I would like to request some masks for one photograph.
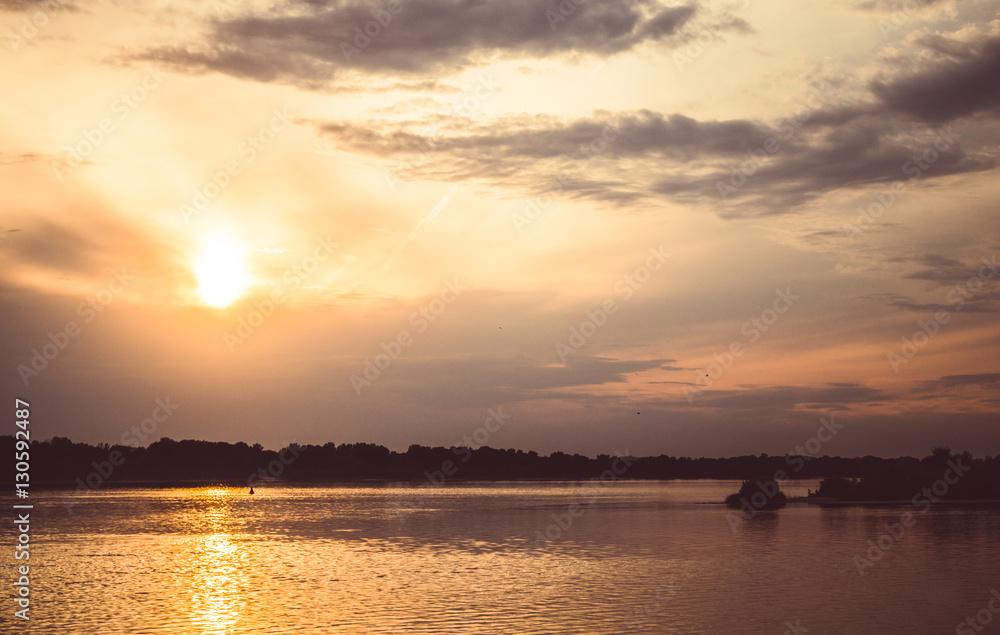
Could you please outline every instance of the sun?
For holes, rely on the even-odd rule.
[[[245,245],[230,237],[222,235],[212,235],[205,239],[200,256],[193,267],[198,284],[198,293],[205,304],[219,308],[227,306],[242,295],[250,283],[251,279],[247,269]]]

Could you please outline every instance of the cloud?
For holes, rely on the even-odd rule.
[[[756,216],[786,213],[836,188],[856,188],[916,178],[926,179],[991,169],[997,164],[991,156],[965,154],[956,135],[942,140],[936,131],[907,130],[861,109],[824,108],[820,100],[813,112],[769,124],[743,119],[700,121],[679,113],[666,115],[646,110],[615,113],[598,112],[589,118],[566,121],[543,115],[515,115],[484,121],[455,116],[439,115],[419,121],[368,120],[363,122],[330,122],[317,124],[320,135],[341,150],[397,160],[394,172],[398,178],[485,182],[535,195],[556,190],[570,196],[630,204],[642,198],[663,197],[690,204],[709,203],[723,216]],[[922,166],[913,161],[933,147],[935,160]],[[437,132],[424,132],[431,125]]]
[[[921,71],[890,79],[878,78],[872,81],[870,88],[883,107],[892,112],[904,114],[924,122],[939,124],[979,113],[989,113],[993,115],[1000,113],[1000,82],[995,81],[1000,75],[1000,36],[984,37],[970,41],[939,35],[921,37],[917,42],[940,56]]]
[[[96,268],[101,250],[86,234],[74,228],[54,224],[43,220],[38,222],[33,231],[25,232],[9,245],[10,253],[24,264],[41,267],[70,276]]]
[[[891,262],[916,262],[927,266],[953,268],[960,268],[963,266],[961,262],[955,259],[939,254],[929,253],[918,256],[912,256],[896,257],[888,259]]]
[[[473,181],[537,196],[555,191],[567,196],[630,206],[657,197],[710,208],[723,217],[751,217],[790,213],[834,191],[928,180],[995,169],[997,163],[993,147],[948,127],[930,129],[927,124],[946,123],[961,116],[999,112],[1000,85],[991,79],[1000,75],[1000,25],[997,21],[989,32],[971,27],[944,34],[917,33],[909,39],[909,46],[919,53],[905,72],[891,59],[868,85],[868,95],[847,104],[838,92],[816,84],[800,110],[770,121],[745,119],[699,120],[681,112],[667,114],[646,110],[595,113],[592,117],[566,121],[546,115],[508,115],[487,120],[437,114],[410,121],[383,119],[318,123],[319,134],[342,150],[397,161],[393,169],[398,178],[452,182]],[[930,269],[912,274],[920,280],[936,274]]]
[[[921,382],[920,390],[934,390],[944,388],[949,388],[963,386],[993,386],[1000,383],[1000,373],[981,373],[975,374],[945,375],[936,380]]]
[[[0,152],[0,165],[17,165],[19,164],[40,161],[50,158],[45,155],[37,153],[20,153]]]
[[[575,10],[560,12],[559,3],[534,0],[484,0],[456,3],[443,0],[408,0],[374,4],[350,0],[343,2],[315,2],[292,4],[271,13],[214,21],[210,42],[206,46],[163,47],[141,53],[138,58],[165,61],[197,73],[213,71],[263,82],[277,81],[315,88],[324,85],[345,69],[377,74],[409,75],[451,72],[501,56],[538,58],[570,53],[584,53],[609,56],[678,35],[695,14],[694,6],[664,7],[651,0],[606,0],[600,3],[568,4]],[[744,22],[734,22],[729,29],[746,30]]]
[[[0,0],[0,10],[9,11],[26,11],[41,10],[52,13],[53,9],[74,11],[77,9],[74,3],[63,0]]]
[[[129,284],[128,294],[143,292],[147,298],[171,292],[190,284],[187,271],[178,268],[177,263],[181,257],[179,248],[141,223],[131,222],[127,217],[89,205],[90,201],[81,201],[67,207],[67,213],[75,215],[74,219],[55,221],[43,217],[27,220],[14,234],[0,229],[3,247],[0,251],[0,262],[3,266],[0,284],[46,292],[59,296],[74,296],[92,293],[102,288],[115,271],[124,271],[136,277],[136,282]]]
[[[604,357],[575,355],[567,358],[565,366],[543,364],[528,356],[509,358],[479,356],[443,359],[401,360],[394,365],[393,372],[378,380],[390,390],[403,390],[414,399],[434,401],[446,394],[449,401],[469,405],[488,403],[557,399],[581,399],[588,395],[575,389],[625,382],[627,375],[650,370],[673,370],[673,359],[633,360],[621,360]],[[363,366],[364,360],[359,360],[359,366]]]
[[[854,7],[866,11],[893,12],[899,12],[904,6],[900,0],[861,0],[854,3]],[[920,2],[913,4],[918,8],[925,8],[937,4],[947,3],[947,0],[920,0]],[[910,11],[909,5],[907,5],[905,10]]]
[[[976,275],[976,270],[979,263],[975,263],[971,266],[964,264],[956,259],[944,256],[940,254],[929,253],[918,256],[904,256],[887,259],[889,262],[904,263],[915,263],[924,268],[909,272],[902,276],[906,279],[922,280],[944,284],[954,284],[967,279]]]
[[[609,157],[655,155],[686,160],[705,154],[719,155],[737,153],[763,143],[771,132],[769,128],[746,120],[712,121],[701,122],[680,114],[666,115],[646,110],[616,114],[598,113],[592,118],[566,122],[547,115],[523,115],[509,116],[479,125],[465,118],[443,116],[434,121],[409,121],[395,124],[385,121],[371,121],[364,125],[336,122],[319,125],[319,133],[331,136],[346,150],[391,157],[399,154],[429,151],[436,153],[454,152],[474,156],[482,149],[502,153],[508,158],[521,157],[539,159],[569,156],[594,143]],[[421,135],[411,131],[415,126],[439,122],[443,133],[435,136]]]
[[[1000,311],[1000,292],[982,292],[967,296],[959,295],[951,296],[957,301],[961,299],[961,304],[936,303],[932,302],[921,302],[903,294],[891,293],[870,294],[861,297],[881,302],[888,306],[918,313],[928,313],[960,311],[964,313],[992,313]]]
[[[861,404],[890,401],[894,398],[880,390],[856,383],[829,383],[817,386],[741,386],[739,390],[709,390],[699,393],[694,402],[694,406],[706,408],[723,408],[731,410],[772,410],[776,412],[791,410],[798,407],[819,408],[838,410],[848,404]]]
[[[771,121],[744,119],[700,120],[682,112],[624,111],[566,121],[549,115],[512,115],[471,118],[432,112],[403,122],[386,112],[381,119],[317,122],[318,133],[338,150],[374,156],[397,163],[389,168],[397,179],[476,183],[531,196],[557,192],[566,197],[632,206],[663,198],[685,204],[707,206],[723,217],[754,217],[792,213],[831,192],[990,170],[997,166],[989,145],[975,151],[963,149],[961,134],[949,132],[944,144],[925,124],[942,124],[967,115],[1000,112],[1000,85],[991,79],[1000,75],[1000,29],[965,28],[951,33],[914,33],[905,44],[914,52],[905,71],[890,59],[867,85],[868,95],[846,104],[837,92],[815,88],[803,110]],[[534,58],[581,53],[606,57],[658,41],[673,46],[690,40],[706,12],[692,5],[664,7],[650,0],[628,0],[562,5],[531,0],[485,0],[455,4],[439,0],[413,0],[380,8],[353,0],[342,2],[308,2],[284,6],[269,13],[214,20],[208,43],[146,51],[141,56],[184,66],[191,72],[220,72],[261,82],[283,82],[311,88],[327,88],[336,76],[339,90],[358,90],[360,76],[387,90],[419,84],[428,73],[444,74],[502,59]],[[728,30],[751,33],[751,27],[740,20],[729,20]],[[933,150],[931,165],[914,170],[914,160]],[[448,89],[445,84],[435,83],[426,90]]]
[[[997,397],[997,388],[1000,383],[1000,373],[973,373],[942,376],[935,380],[925,380],[914,383],[910,388],[911,400],[918,401],[922,404],[933,404],[937,402],[952,402],[961,404],[962,409],[967,411],[972,407],[979,407],[986,413],[995,412],[996,404],[1000,403],[1000,398]]]
[[[968,156],[956,141],[944,150],[936,151],[936,161],[925,171],[913,162],[935,140],[927,137],[903,139],[884,123],[869,116],[840,126],[811,126],[791,137],[788,132],[775,131],[771,138],[777,145],[774,153],[764,153],[765,145],[749,150],[756,155],[733,156],[702,177],[683,173],[662,179],[654,186],[657,191],[688,202],[706,201],[729,202],[734,205],[722,211],[723,215],[760,215],[785,213],[832,190],[868,186],[913,178],[936,178],[948,175],[992,169],[997,164],[991,157]]]

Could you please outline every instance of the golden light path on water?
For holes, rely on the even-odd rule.
[[[250,563],[247,551],[240,548],[237,537],[225,532],[229,512],[225,506],[213,506],[205,513],[205,521],[212,533],[194,538],[191,551],[194,556],[192,594],[190,604],[194,612],[194,620],[221,633],[229,632],[247,611],[247,600],[251,595],[248,585],[247,568]],[[216,488],[205,491],[203,495],[210,502],[220,497],[230,495],[226,490]]]
[[[261,635],[329,633],[782,633],[797,618],[814,633],[903,632],[953,632],[957,622],[985,607],[1000,566],[1000,548],[993,533],[1000,520],[998,507],[932,509],[862,577],[853,563],[886,523],[898,522],[902,509],[890,507],[821,508],[795,505],[759,515],[734,530],[723,507],[709,504],[737,488],[737,482],[697,481],[658,483],[617,483],[598,487],[582,483],[496,483],[427,488],[411,485],[311,487],[260,486],[252,496],[241,488],[98,489],[81,496],[70,490],[39,492],[34,504],[38,527],[32,553],[33,618],[21,633],[165,635]],[[788,486],[789,494],[802,494],[817,483],[805,481]],[[14,560],[3,549],[0,562],[9,574]],[[0,632],[9,632],[10,614],[0,612]],[[568,515],[573,501],[581,504],[579,517]]]

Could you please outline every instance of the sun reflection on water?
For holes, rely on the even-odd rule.
[[[246,549],[247,535],[233,530],[235,524],[233,505],[242,492],[228,488],[213,487],[193,490],[191,496],[198,504],[200,518],[194,520],[204,533],[190,537],[189,546],[190,561],[187,565],[190,594],[188,605],[190,609],[190,621],[199,624],[204,633],[230,634],[241,623],[252,622],[252,616],[247,614],[252,605],[247,599],[253,595],[250,579],[250,558]]]

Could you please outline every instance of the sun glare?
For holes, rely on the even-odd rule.
[[[232,237],[215,235],[209,237],[204,243],[201,254],[194,267],[194,272],[199,285],[198,292],[205,304],[219,308],[227,306],[242,295],[251,282],[247,269],[244,246]]]

